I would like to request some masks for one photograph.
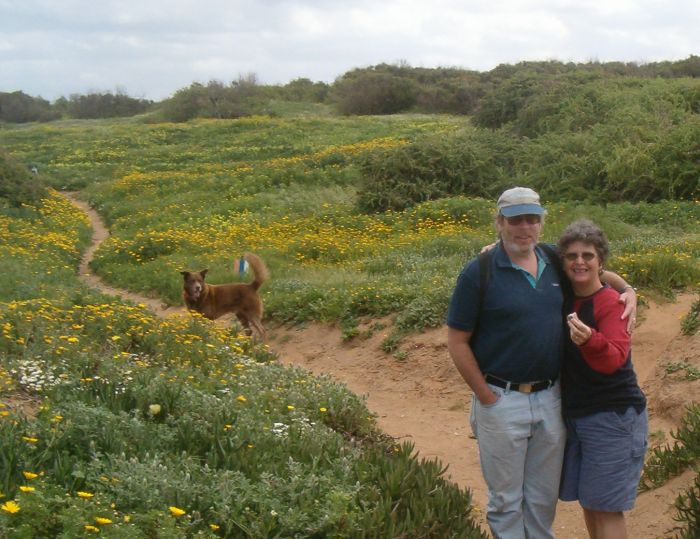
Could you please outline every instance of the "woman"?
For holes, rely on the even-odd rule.
[[[627,537],[623,512],[633,508],[646,450],[647,428],[646,399],[638,385],[631,361],[630,336],[621,317],[623,306],[618,302],[619,294],[601,282],[600,277],[609,253],[607,238],[592,221],[578,220],[566,228],[558,243],[565,272],[573,287],[574,297],[569,300],[567,321],[569,337],[564,344],[566,349],[562,375],[563,414],[567,428],[567,441],[560,490],[560,499],[567,501],[578,500],[583,509],[586,526],[591,539],[621,539]]]

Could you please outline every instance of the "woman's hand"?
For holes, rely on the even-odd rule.
[[[590,338],[592,334],[591,328],[581,321],[578,317],[576,313],[567,314],[567,323],[569,327],[572,342],[578,346],[584,345]]]

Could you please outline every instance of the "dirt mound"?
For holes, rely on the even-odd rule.
[[[455,369],[447,352],[445,328],[435,329],[405,339],[398,354],[388,355],[381,350],[380,343],[389,332],[390,320],[384,320],[385,329],[375,332],[363,340],[343,342],[339,328],[311,324],[302,328],[268,327],[269,345],[283,363],[301,366],[317,374],[327,374],[346,385],[357,394],[366,396],[369,409],[376,414],[381,428],[397,440],[410,440],[422,458],[438,459],[448,467],[447,475],[458,484],[472,489],[477,509],[485,507],[486,491],[479,467],[478,449],[468,424],[471,393]],[[697,402],[700,391],[700,380],[690,381],[687,373],[700,367],[700,336],[684,337],[680,335],[680,318],[687,313],[694,296],[680,295],[674,303],[650,304],[633,334],[633,361],[641,384],[649,400],[651,443],[661,444],[671,440],[669,432],[677,427],[686,404]],[[640,495],[635,509],[628,516],[629,537],[640,539],[656,539],[667,536],[675,524],[673,504],[676,496],[694,480],[694,472],[689,472],[658,489]],[[87,204],[68,196],[91,217],[94,231],[93,243],[81,263],[80,274],[90,285],[110,294],[144,303],[162,316],[183,312],[182,308],[168,308],[156,299],[143,297],[106,286],[89,271],[88,264],[99,243],[109,235],[98,215]],[[588,537],[578,503],[560,503],[555,524],[557,537],[573,539]],[[669,372],[671,364],[686,364],[692,367]]]

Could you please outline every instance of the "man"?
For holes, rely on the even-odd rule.
[[[448,350],[458,370],[474,393],[470,421],[479,446],[482,471],[488,488],[487,520],[495,539],[554,539],[552,528],[556,506],[566,433],[561,414],[561,397],[558,377],[562,361],[563,301],[559,272],[545,250],[537,246],[545,214],[537,193],[530,188],[516,187],[504,192],[497,202],[496,227],[501,240],[489,257],[489,275],[483,296],[478,293],[481,283],[479,262],[475,259],[462,270],[450,303],[448,315]],[[603,279],[623,294],[627,304],[624,318],[636,307],[636,294],[618,275],[605,272]]]

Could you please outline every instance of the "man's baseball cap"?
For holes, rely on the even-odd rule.
[[[512,217],[526,214],[543,215],[546,211],[540,204],[540,200],[539,196],[534,190],[524,187],[514,187],[502,193],[497,202],[497,208],[499,213],[506,217]]]

